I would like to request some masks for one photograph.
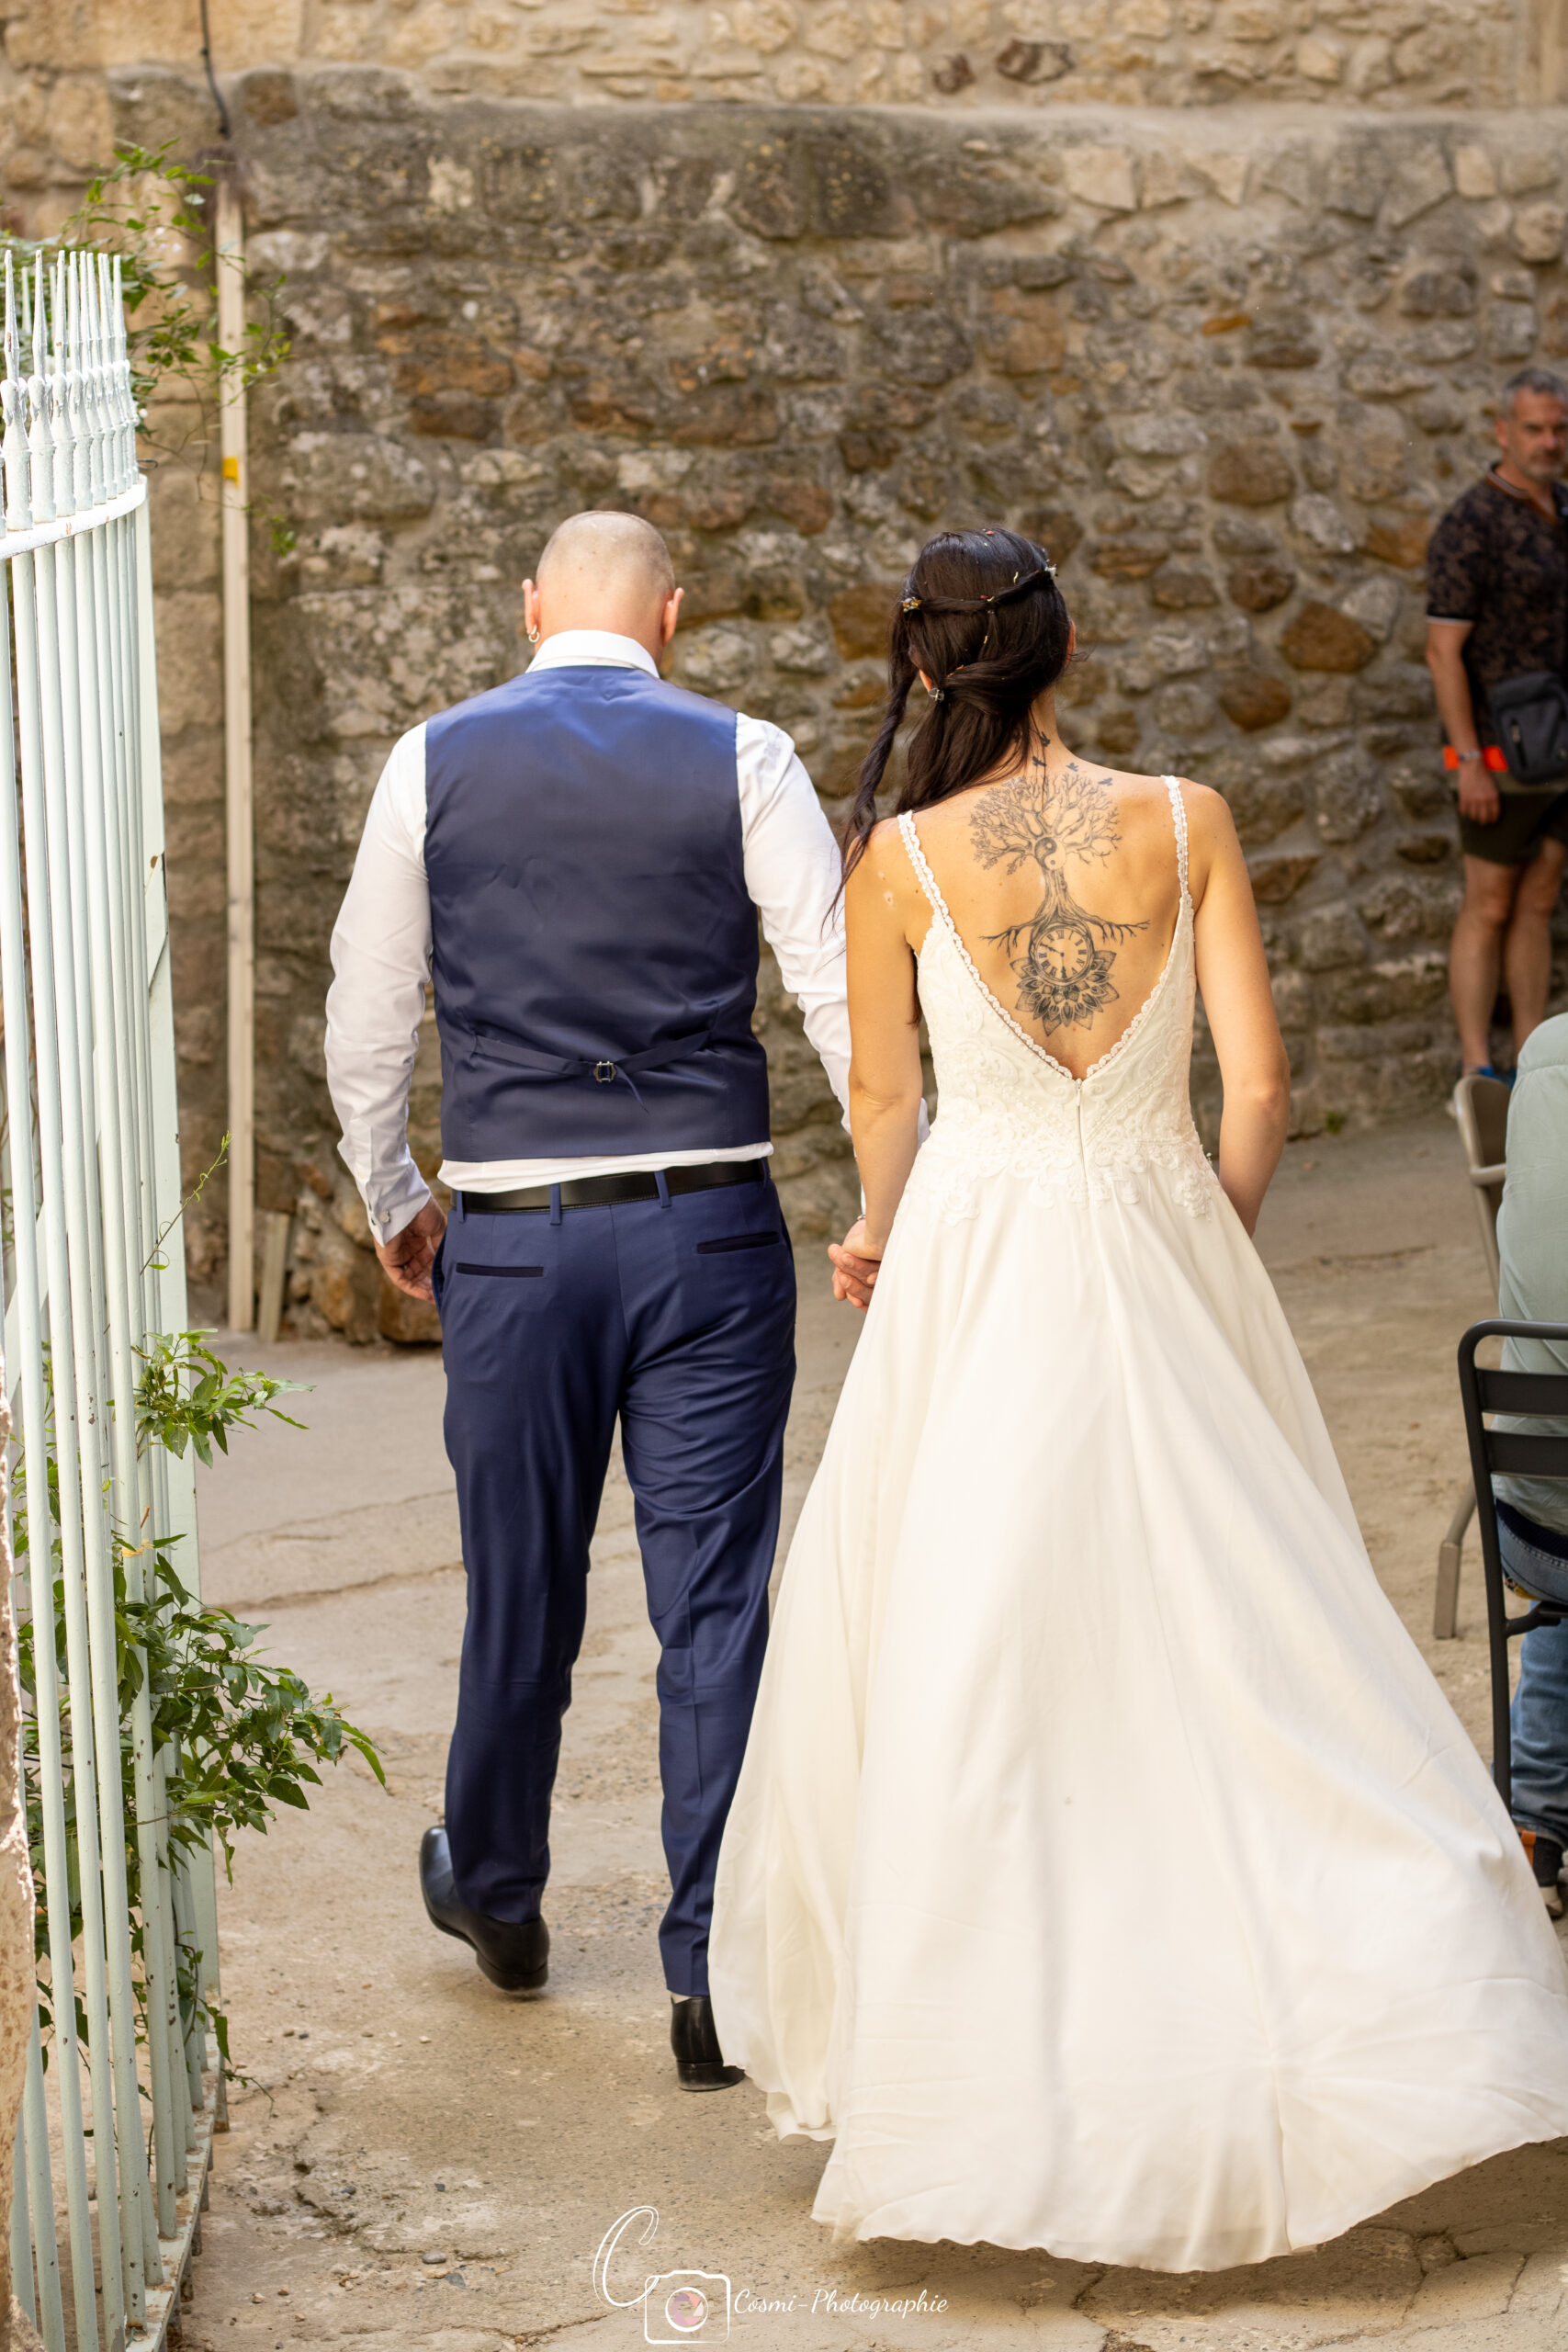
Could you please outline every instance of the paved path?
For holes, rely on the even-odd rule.
[[[202,1486],[207,1593],[270,1624],[269,1645],[372,1732],[389,1766],[389,1795],[355,1762],[339,1770],[310,1813],[246,1843],[222,1907],[225,1984],[236,2060],[256,2085],[233,2096],[185,2341],[198,2352],[344,2345],[358,2352],[494,2352],[517,2344],[627,2346],[645,2341],[642,2311],[610,2312],[595,2300],[590,2266],[604,2228],[632,2206],[659,2209],[655,2240],[625,2247],[620,2292],[656,2270],[728,2273],[738,2302],[730,2339],[766,2352],[963,2352],[991,2345],[1081,2352],[1286,2352],[1375,2337],[1415,2352],[1562,2352],[1568,2344],[1568,2144],[1496,2160],[1386,2214],[1327,2248],[1225,2276],[1176,2279],[975,2248],[835,2247],[807,2216],[823,2150],[773,2142],[753,2088],[693,2100],[675,2090],[653,1928],[661,1906],[653,1665],[624,1479],[613,1477],[595,1551],[588,1635],[567,1725],[553,1838],[551,1990],[537,2003],[506,2003],[422,1918],[412,1865],[420,1831],[437,1814],[464,1608],[456,1513],[440,1440],[441,1374],[428,1355],[233,1342],[220,1351],[316,1384],[299,1408],[310,1430],[244,1437]],[[1435,1548],[1463,1471],[1452,1353],[1460,1329],[1489,1305],[1453,1127],[1442,1117],[1410,1128],[1292,1147],[1260,1238],[1326,1408],[1379,1572],[1472,1732],[1483,1730],[1487,1692],[1478,1580],[1467,1565],[1459,1643],[1429,1643]],[[829,1301],[815,1251],[802,1263],[801,1376],[788,1444],[791,1517],[815,1463],[857,1327]],[[1133,1827],[1117,1868],[1137,1869]]]

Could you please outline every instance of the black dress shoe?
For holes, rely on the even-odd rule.
[[[672,2004],[671,2040],[681,2087],[695,2093],[730,2086],[744,2079],[744,2069],[724,2063],[708,1996],[677,1997]]]
[[[475,1951],[480,1972],[491,1984],[507,1993],[532,1993],[543,1988],[547,1978],[548,1930],[542,1917],[518,1924],[498,1920],[467,1907],[457,1896],[446,1828],[433,1826],[423,1835],[419,1860],[421,1887],[427,1916],[441,1932],[468,1942]]]

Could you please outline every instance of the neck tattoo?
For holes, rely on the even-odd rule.
[[[1018,983],[1018,1003],[1048,1035],[1071,1026],[1088,1026],[1119,994],[1110,979],[1117,945],[1147,928],[1146,920],[1127,924],[1092,914],[1077,900],[1065,876],[1066,858],[1104,860],[1121,840],[1108,775],[1093,775],[1071,758],[1055,777],[1048,773],[1043,752],[1036,752],[1020,776],[985,794],[969,820],[976,854],[987,867],[1004,863],[1010,874],[1032,862],[1043,884],[1040,905],[1028,920],[987,937],[987,944],[1002,946]]]

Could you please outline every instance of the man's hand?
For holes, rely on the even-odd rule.
[[[1483,760],[1472,759],[1462,762],[1458,770],[1458,799],[1460,814],[1473,823],[1489,824],[1496,822],[1501,813],[1501,799],[1499,790]]]
[[[829,1245],[828,1253],[834,1268],[833,1291],[836,1301],[848,1302],[863,1313],[867,1309],[879,1270],[882,1249],[867,1241],[863,1217],[854,1222],[841,1245]]]
[[[427,1302],[433,1300],[432,1266],[446,1221],[445,1214],[432,1197],[422,1206],[415,1217],[385,1245],[376,1244],[376,1253],[392,1284],[411,1297]]]

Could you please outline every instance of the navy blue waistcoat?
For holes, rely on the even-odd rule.
[[[434,997],[443,1067],[442,1137],[446,1157],[465,1161],[683,1151],[766,1142],[770,1132],[766,1056],[751,1031],[759,955],[756,910],[746,890],[737,776],[735,713],[628,667],[569,666],[526,673],[428,722],[426,732],[427,823],[424,850],[431,900]]]

